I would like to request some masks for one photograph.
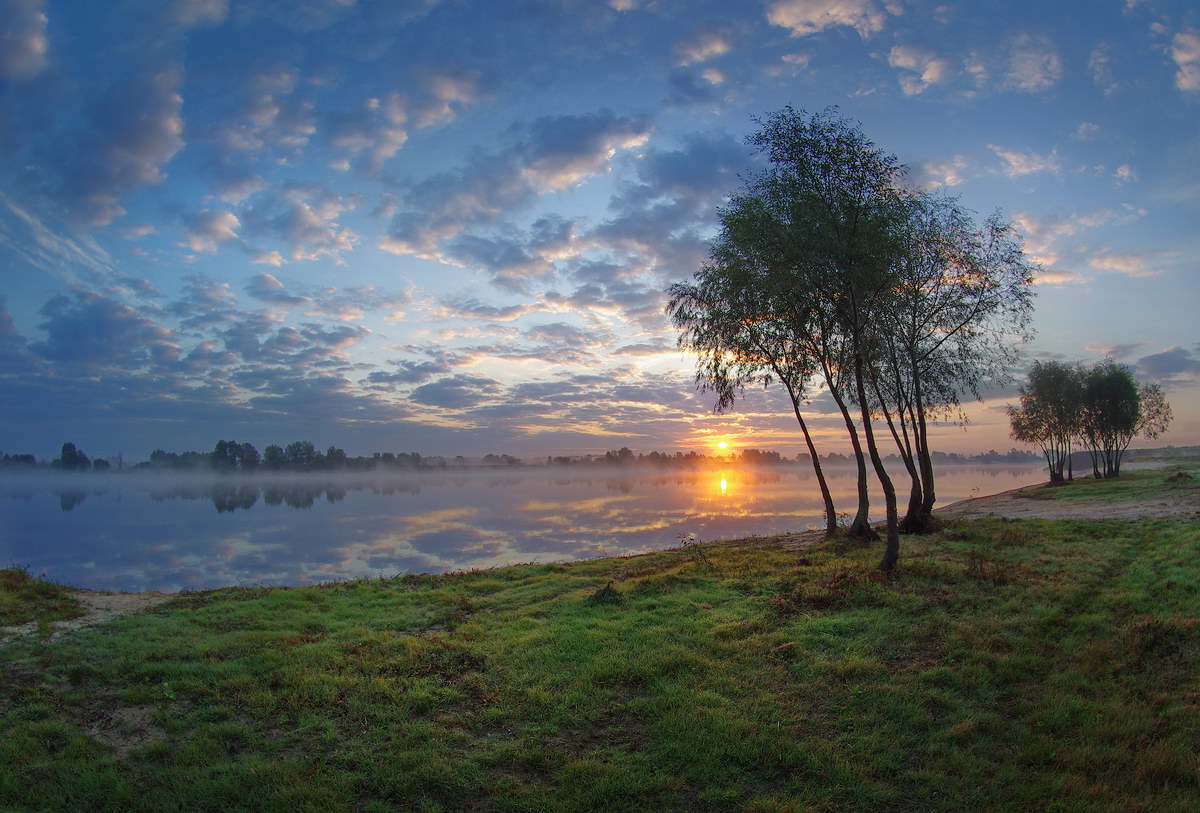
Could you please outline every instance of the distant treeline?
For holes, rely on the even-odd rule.
[[[123,456],[91,458],[73,443],[64,443],[58,458],[40,462],[31,454],[0,454],[0,468],[15,470],[51,469],[69,471],[148,470],[173,470],[233,472],[269,471],[280,472],[401,470],[459,468],[493,468],[533,465],[566,466],[615,466],[690,467],[719,464],[766,467],[810,464],[809,455],[784,456],[777,452],[751,448],[708,456],[694,451],[636,453],[627,446],[598,455],[552,456],[525,461],[512,455],[488,453],[482,457],[423,456],[416,452],[376,452],[369,456],[351,456],[334,445],[320,452],[311,441],[299,440],[283,446],[272,444],[259,451],[253,444],[221,439],[210,452],[170,452],[157,448],[146,460],[128,466]],[[981,464],[1020,465],[1041,462],[1041,456],[1034,452],[1011,449],[1006,454],[993,450],[975,455],[935,452],[930,455],[936,464]],[[1200,453],[1200,449],[1168,449],[1131,451],[1130,458],[1174,453],[1181,454]],[[853,457],[833,452],[819,458],[824,465],[854,465]],[[895,454],[886,459],[899,462]]]

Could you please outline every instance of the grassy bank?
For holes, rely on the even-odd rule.
[[[890,582],[873,571],[879,551],[842,543],[797,552],[764,545],[725,543],[630,558],[287,589],[234,589],[184,596],[156,610],[48,643],[34,635],[0,649],[0,808],[123,810],[240,808],[298,810],[942,809],[1026,808],[1195,810],[1200,802],[1200,524],[1189,521],[1007,521],[984,519],[950,525],[938,536],[905,540],[901,568]]]

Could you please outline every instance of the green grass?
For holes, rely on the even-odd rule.
[[[1096,480],[1092,478],[1090,471],[1076,471],[1076,479],[1061,485],[1049,486],[1025,492],[1021,496],[1032,499],[1047,500],[1097,500],[1114,503],[1123,503],[1168,498],[1179,498],[1191,500],[1200,506],[1200,464],[1188,462],[1175,464],[1156,469],[1125,469],[1118,478]]]
[[[1189,521],[1056,522],[983,519],[951,524],[936,536],[905,540],[899,573],[889,581],[873,570],[880,551],[840,542],[799,553],[732,542],[631,558],[286,589],[230,589],[180,597],[169,605],[50,643],[28,638],[0,649],[0,809],[540,810],[962,810],[999,809],[1194,810],[1200,805],[1200,526]]]
[[[73,618],[84,614],[84,609],[71,595],[69,590],[61,586],[33,577],[23,568],[11,567],[0,569],[0,626],[12,626],[34,621],[45,623]]]

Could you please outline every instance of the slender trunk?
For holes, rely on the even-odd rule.
[[[897,503],[894,485],[885,468],[876,443],[871,421],[870,408],[865,392],[862,352],[858,345],[858,337],[854,336],[854,359],[855,379],[860,405],[864,434],[872,463],[884,492],[887,522],[887,537],[884,556],[879,565],[879,570],[892,571],[899,560],[899,529]]]
[[[914,524],[919,522],[922,500],[922,490],[920,477],[915,463],[912,449],[909,439],[903,404],[898,404],[898,413],[901,426],[898,432],[890,411],[884,403],[884,399],[876,381],[872,380],[872,385],[889,430],[897,446],[902,461],[911,479],[909,500],[905,516],[900,525],[901,530],[908,532],[915,530]]]
[[[877,539],[878,535],[870,525],[869,518],[869,488],[865,460],[854,421],[838,389],[830,386],[830,391],[844,418],[856,460],[858,480],[858,509],[854,520],[848,530],[848,534],[853,537],[871,540]]]
[[[914,380],[914,404],[916,412],[917,430],[917,455],[921,474],[923,495],[922,496],[921,513],[916,531],[925,532],[929,530],[934,505],[936,501],[934,470],[928,440],[928,427],[924,410],[923,397],[915,361],[913,368]]]
[[[833,538],[837,532],[837,519],[836,512],[829,487],[826,480],[810,433],[799,408],[799,403],[796,395],[788,382],[784,381],[791,400],[796,418],[801,428],[810,456],[816,477],[818,481],[825,509],[826,523],[826,537]]]

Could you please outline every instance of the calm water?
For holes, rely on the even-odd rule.
[[[496,471],[440,472],[333,478],[316,475],[250,479],[135,474],[0,479],[0,567],[15,563],[58,582],[94,589],[119,591],[202,589],[232,585],[294,585],[338,579],[497,566],[509,563],[576,560],[676,546],[683,535],[694,532],[703,540],[773,534],[823,526],[821,500],[810,470],[797,466],[779,469],[711,469],[680,471],[540,468]],[[938,472],[939,505],[1043,481],[1044,470],[1033,467],[948,467]],[[850,512],[855,505],[853,471],[830,471],[837,509]],[[877,498],[875,515],[883,517],[882,498]]]

